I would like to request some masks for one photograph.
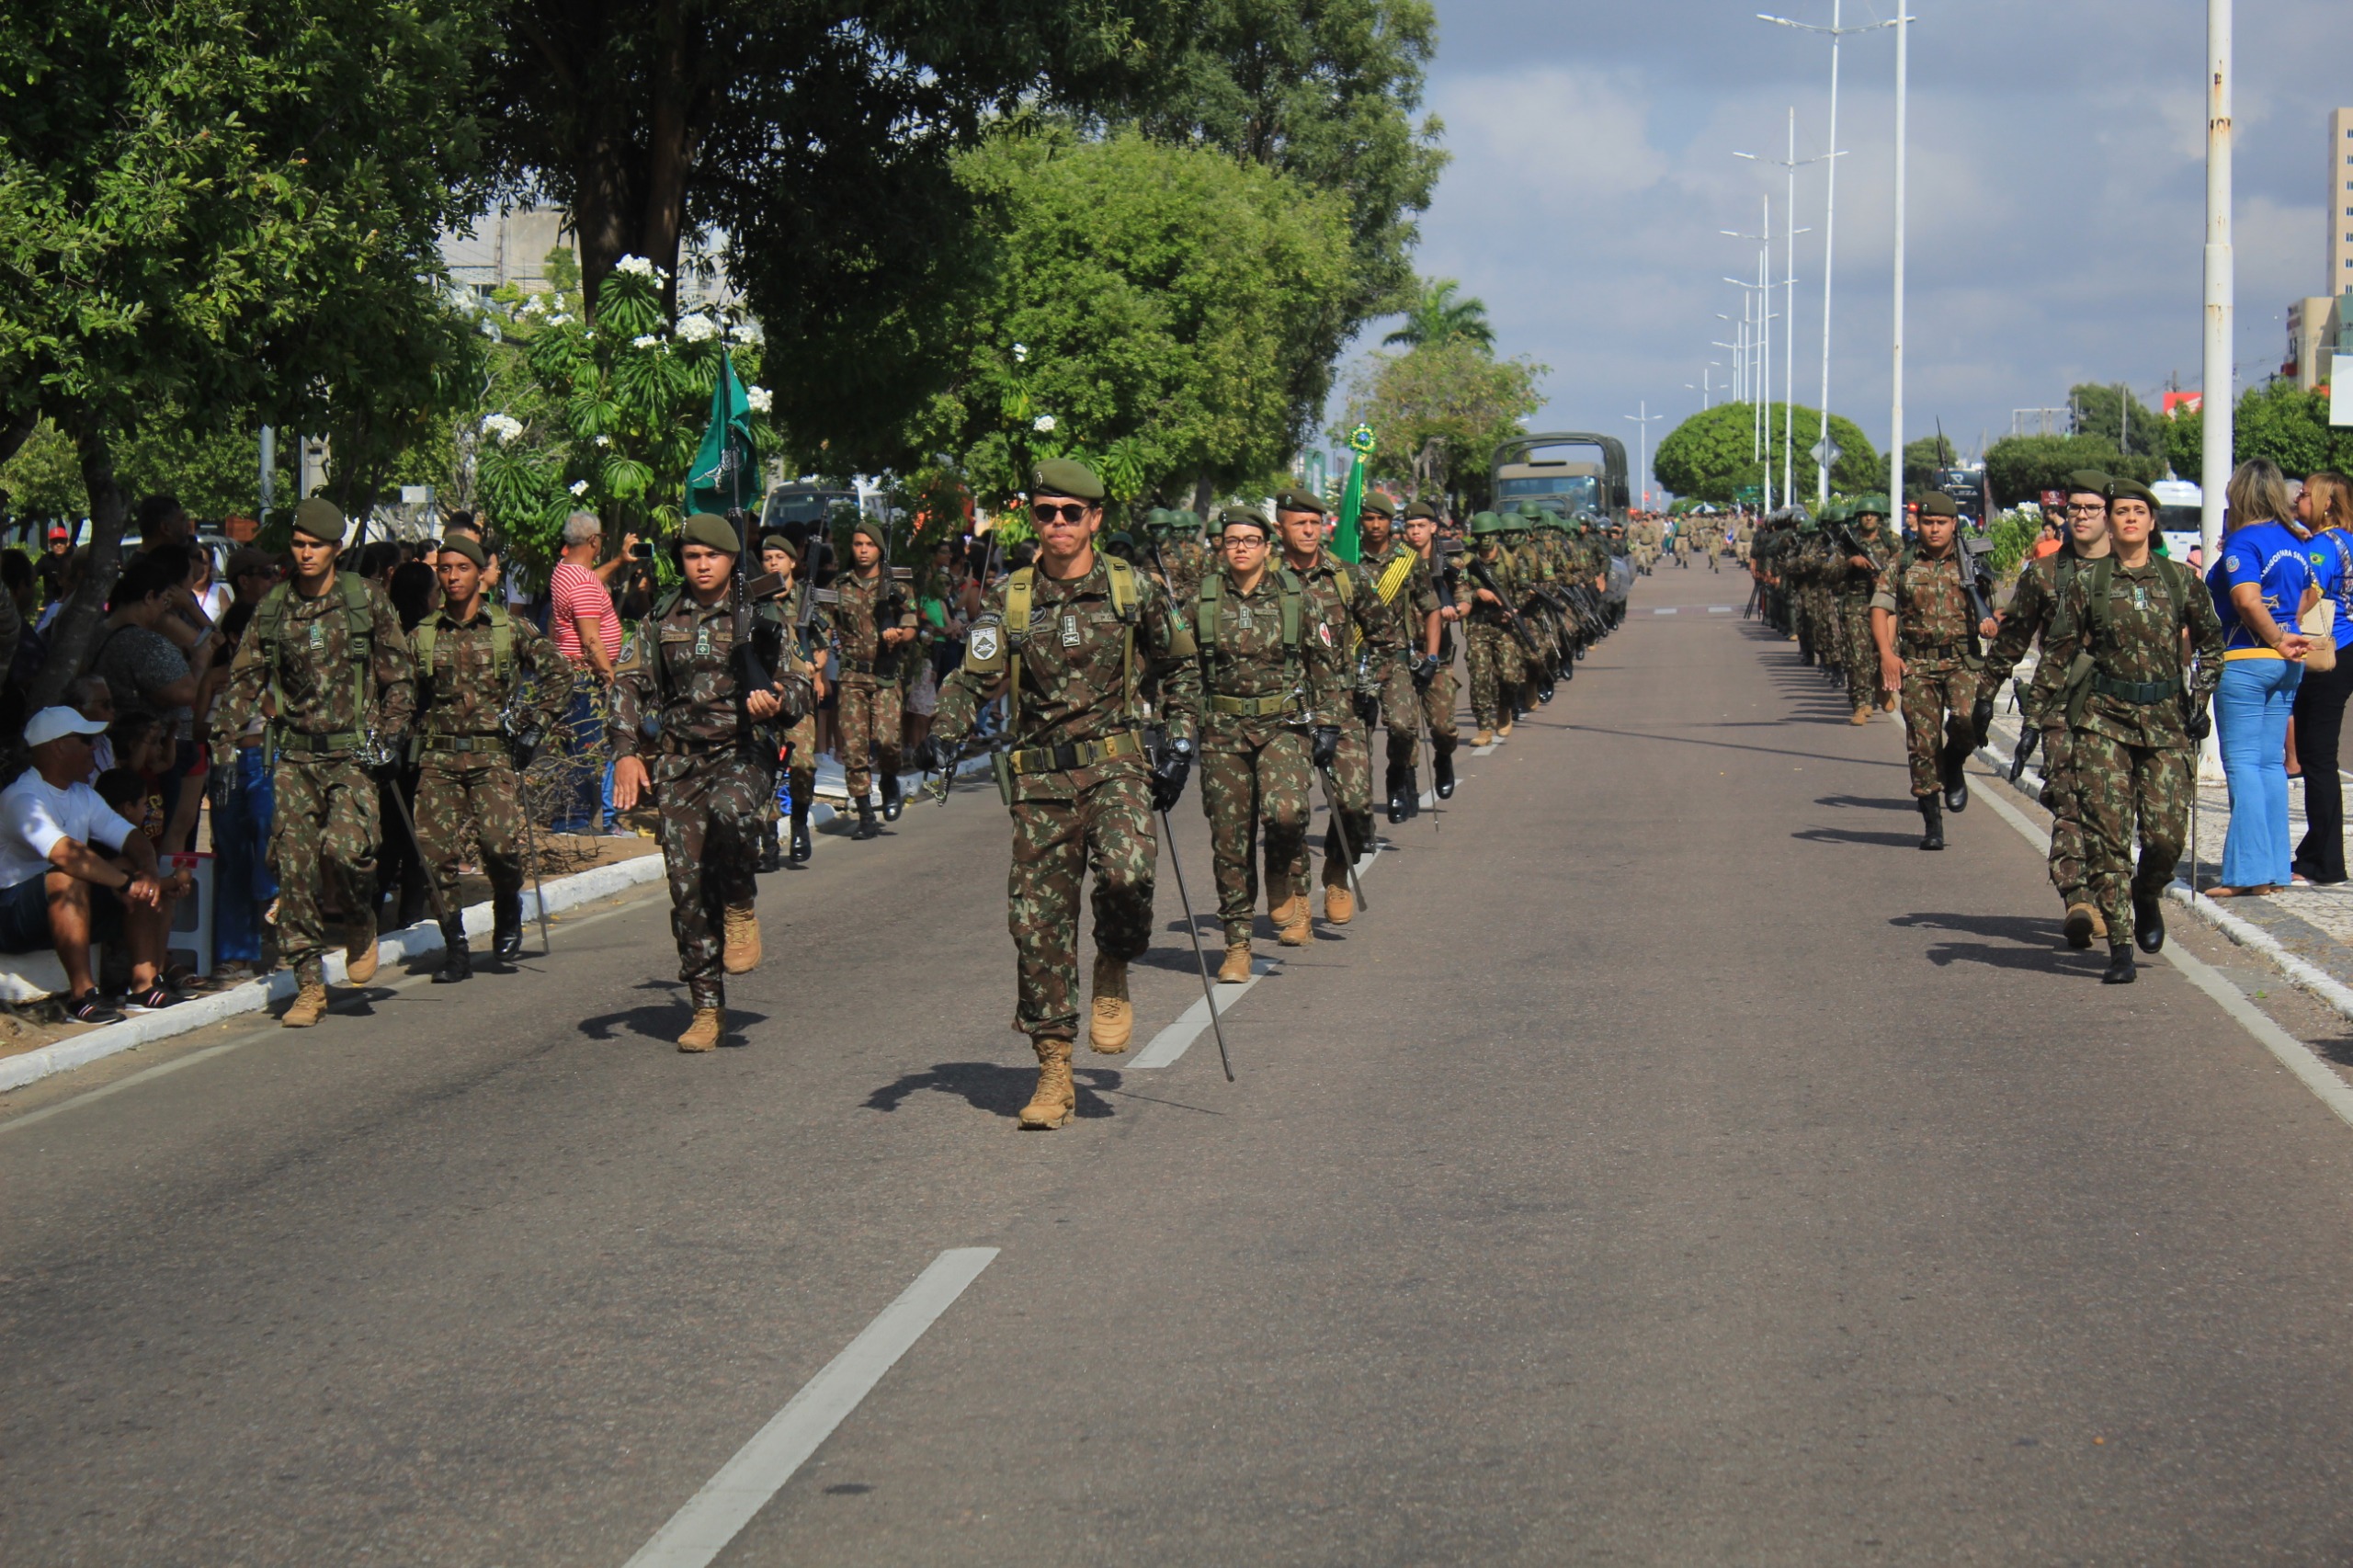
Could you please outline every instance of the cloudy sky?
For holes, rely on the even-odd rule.
[[[1826,149],[1829,41],[1753,19],[1758,9],[1827,23],[1832,0],[1438,1],[1442,36],[1428,94],[1453,159],[1423,225],[1422,272],[1458,278],[1489,306],[1502,349],[1550,364],[1544,426],[1633,431],[1638,403],[1678,418],[1697,409],[1703,365],[1731,357],[1710,347],[1742,301],[1724,274],[1755,276],[1756,246],[1718,231],[1756,232],[1768,193],[1781,231],[1785,175],[1734,159],[1734,150],[1780,156],[1793,105],[1801,159]],[[2192,0],[1915,0],[1912,35],[1906,436],[1943,427],[1966,449],[2007,431],[2013,408],[2062,404],[2075,381],[2124,381],[2152,403],[2172,376],[2199,386],[2203,224],[2204,6]],[[2353,99],[2353,10],[2341,0],[2269,0],[2237,6],[2237,376],[2259,380],[2282,358],[2286,302],[2325,289],[2326,110]],[[1889,423],[1894,48],[1892,30],[1845,40],[1831,404],[1884,443]],[[1798,397],[1812,403],[1819,390],[1824,177],[1820,166],[1799,172],[1797,275]],[[1843,0],[1847,26],[1893,17],[1893,0]]]

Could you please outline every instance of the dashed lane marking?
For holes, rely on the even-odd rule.
[[[1195,1001],[1178,1018],[1157,1033],[1131,1063],[1132,1070],[1154,1070],[1168,1067],[1180,1059],[1211,1023],[1209,997]],[[1252,978],[1236,985],[1211,982],[1217,1000],[1217,1014],[1221,1018],[1230,1014],[1233,1004],[1255,986],[1258,981],[1280,967],[1279,958],[1254,958]]]

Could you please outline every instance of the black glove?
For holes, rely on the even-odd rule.
[[[943,773],[949,771],[949,759],[953,751],[937,733],[926,733],[915,749],[914,759],[917,771],[924,773]]]
[[[1377,693],[1359,689],[1352,699],[1353,710],[1359,721],[1369,726],[1378,723],[1380,716],[1380,700]]]
[[[1412,669],[1412,680],[1417,690],[1428,690],[1440,666],[1439,662],[1435,655],[1426,655],[1415,662]]]
[[[2194,743],[2202,743],[2211,733],[2212,727],[2211,712],[2203,707],[2199,707],[2187,721],[2186,728],[2188,738]]]
[[[1995,714],[1995,703],[1991,696],[1980,696],[1972,706],[1971,717],[1976,744],[1982,746],[1987,744]]]
[[[1319,771],[1329,769],[1336,762],[1340,733],[1336,726],[1317,726],[1311,733],[1311,766]]]
[[[1164,745],[1153,771],[1152,798],[1155,811],[1165,812],[1173,808],[1181,797],[1192,766],[1194,751],[1191,741],[1173,740]]]

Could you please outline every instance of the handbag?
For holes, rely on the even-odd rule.
[[[2336,597],[2325,596],[2299,616],[2299,629],[2312,642],[2304,663],[2307,672],[2325,674],[2333,670],[2337,661],[2337,648],[2334,634],[2336,608]],[[2340,562],[2341,582],[2353,580],[2353,560],[2348,560],[2342,540],[2332,536],[2329,541]]]

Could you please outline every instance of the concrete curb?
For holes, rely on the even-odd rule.
[[[12,1057],[0,1058],[0,1094],[144,1044],[188,1033],[290,998],[297,988],[293,972],[282,969],[267,977],[185,1002],[161,1012],[142,1015]],[[552,915],[609,898],[665,877],[664,858],[658,853],[621,860],[550,881],[545,886],[545,913]],[[438,926],[429,920],[381,937],[378,947],[379,962],[387,965],[440,953],[445,946]],[[468,936],[486,936],[494,927],[492,906],[487,901],[468,906],[460,917]],[[337,950],[324,960],[330,985],[348,983],[345,957]],[[830,804],[815,802],[810,812],[813,830],[843,814]],[[527,887],[522,900],[527,926],[542,912],[533,891]],[[956,770],[961,778],[987,769],[987,756],[969,759]],[[920,782],[920,776],[902,774],[902,780]],[[912,803],[916,785],[910,784],[905,793]]]

